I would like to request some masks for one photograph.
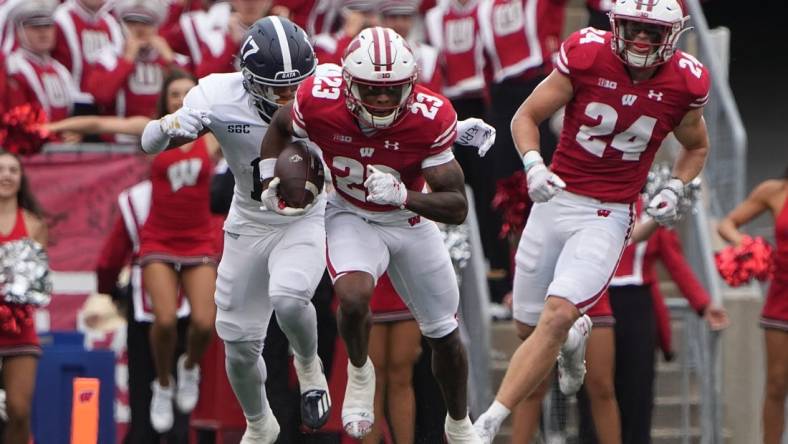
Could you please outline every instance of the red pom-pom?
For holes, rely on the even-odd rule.
[[[0,323],[4,322],[12,317],[12,311],[8,306],[4,304],[0,304]]]
[[[0,332],[11,335],[17,335],[21,333],[23,327],[32,327],[34,324],[34,311],[32,306],[28,304],[23,305],[8,303],[3,300],[0,304]]]
[[[748,282],[753,278],[763,281],[773,278],[774,266],[772,259],[772,247],[761,237],[752,238],[746,235],[739,246],[729,246],[715,253],[715,263],[722,278],[732,287],[736,287]]]
[[[523,171],[518,171],[510,177],[498,180],[496,186],[496,193],[492,201],[491,206],[502,213],[502,226],[499,235],[500,238],[505,238],[510,235],[519,235],[524,228],[526,220],[531,209],[532,203],[528,196],[526,176]]]
[[[46,112],[39,106],[34,106],[30,104],[25,104],[10,109],[0,117],[0,145],[6,150],[21,155],[36,154],[46,142],[55,140],[54,135],[44,129],[42,125],[47,122]]]

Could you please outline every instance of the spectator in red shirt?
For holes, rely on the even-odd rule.
[[[16,28],[16,38],[20,45],[5,61],[8,77],[7,92],[3,96],[7,108],[30,104],[43,109],[49,121],[66,118],[72,113],[74,96],[76,92],[74,83],[67,69],[50,55],[55,45],[55,29],[53,17],[57,4],[55,0],[28,0],[18,3],[11,11],[10,20]]]
[[[124,26],[125,34],[124,50],[120,54],[108,47],[104,48],[95,67],[88,76],[87,91],[92,94],[102,114],[113,114],[121,117],[130,116],[142,116],[153,117],[156,111],[156,102],[162,87],[163,80],[170,68],[174,65],[185,66],[187,62],[185,57],[174,53],[165,40],[157,34],[157,27],[165,17],[167,7],[159,0],[119,0],[115,5],[115,9]]]
[[[104,6],[107,0],[68,0],[57,8],[54,16],[57,30],[56,45],[52,55],[69,70],[78,88],[84,92],[87,85],[87,75],[97,62],[102,50],[106,47],[114,48],[118,53],[122,50],[123,40],[121,28],[117,21]],[[92,109],[93,98],[85,92],[79,96],[77,100],[80,106]]]

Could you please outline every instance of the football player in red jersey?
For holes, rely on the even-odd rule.
[[[347,346],[349,358],[347,387],[342,412],[343,427],[353,437],[360,438],[368,434],[374,422],[373,404],[376,374],[367,352],[371,320],[369,304],[377,279],[387,270],[395,288],[411,310],[434,351],[433,369],[448,409],[445,432],[449,443],[479,443],[467,414],[467,356],[459,336],[455,315],[459,300],[459,292],[451,261],[434,221],[458,225],[465,219],[468,209],[464,189],[463,174],[451,151],[457,135],[456,113],[448,100],[416,83],[418,67],[407,43],[390,28],[374,27],[363,30],[348,46],[341,69],[312,77],[300,85],[294,103],[277,111],[261,145],[261,178],[266,185],[273,178],[273,161],[293,136],[308,137],[320,147],[337,191],[329,199],[326,215],[328,265],[340,303],[338,316],[339,330]],[[266,207],[278,205],[278,198],[267,188],[262,199]]]
[[[476,430],[489,443],[512,407],[534,390],[558,359],[561,391],[572,394],[579,389],[585,374],[584,352],[591,321],[584,313],[598,300],[612,276],[629,237],[633,221],[633,206],[645,182],[654,157],[665,136],[672,131],[683,147],[674,166],[673,179],[651,199],[646,210],[658,223],[671,224],[677,215],[677,203],[685,185],[700,173],[710,145],[702,112],[708,97],[710,82],[707,70],[692,56],[675,49],[687,19],[678,0],[617,0],[610,14],[612,33],[589,28],[574,33],[562,44],[555,70],[542,82],[517,111],[512,122],[512,134],[526,170],[530,197],[535,203],[518,247],[514,285],[514,316],[521,334],[530,335],[516,352],[492,406],[476,421]],[[540,157],[538,124],[565,105],[566,111],[561,137],[549,170]]]

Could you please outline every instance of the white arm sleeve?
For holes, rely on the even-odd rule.
[[[152,120],[147,123],[141,137],[141,146],[143,151],[149,154],[154,154],[159,153],[166,149],[170,141],[170,137],[165,134],[162,130],[159,120]]]

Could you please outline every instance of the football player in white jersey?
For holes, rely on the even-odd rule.
[[[225,345],[227,375],[247,419],[247,428],[241,444],[273,443],[279,434],[279,427],[265,396],[266,369],[261,353],[272,310],[295,352],[295,367],[300,385],[302,421],[307,428],[318,429],[327,421],[331,404],[326,380],[317,352],[317,330],[315,309],[310,301],[325,269],[325,230],[324,226],[325,194],[319,195],[307,210],[261,204],[260,169],[273,171],[273,162],[259,162],[259,146],[275,110],[293,99],[297,85],[313,73],[316,67],[316,57],[304,31],[288,20],[272,16],[257,21],[247,32],[239,53],[241,72],[209,75],[188,93],[181,109],[147,125],[142,137],[142,149],[150,154],[176,146],[210,131],[220,142],[224,156],[237,180],[230,210],[225,225],[224,251],[218,270],[215,299],[217,307],[216,330]],[[269,196],[277,191],[269,188],[262,197]]]

